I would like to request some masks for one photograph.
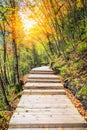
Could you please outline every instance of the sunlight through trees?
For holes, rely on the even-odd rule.
[[[87,77],[86,75],[87,69],[86,70],[87,64],[87,1],[85,0],[29,0],[0,0],[0,86],[2,86],[4,90],[0,91],[0,103],[3,104],[5,103],[5,106],[1,105],[0,109],[3,110],[5,109],[12,106],[11,94],[21,91],[20,83],[20,79],[22,79],[23,75],[27,74],[34,67],[45,65],[51,65],[55,71],[60,72],[64,78],[68,78],[70,83],[74,85],[77,92],[76,96],[84,101],[84,96],[80,96],[83,89],[86,85],[85,80]],[[3,101],[3,95],[7,99]],[[9,103],[6,108],[6,102]],[[79,88],[79,84],[81,84]],[[81,88],[81,92],[79,92],[80,90]],[[10,91],[11,88],[11,93]]]

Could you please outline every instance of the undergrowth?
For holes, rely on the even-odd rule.
[[[77,52],[73,52],[68,55],[69,59],[67,60],[63,58],[65,57],[61,56],[57,59],[56,60],[56,61],[53,66],[53,69],[57,71],[59,70],[60,73],[63,77],[65,81],[65,87],[71,90],[78,100],[79,99],[81,101],[84,107],[84,109],[87,109],[87,81],[86,83],[87,79],[87,50],[85,46],[85,43],[84,46],[80,45],[79,49],[77,46],[76,51]]]

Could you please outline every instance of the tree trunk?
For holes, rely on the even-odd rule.
[[[4,63],[4,78],[5,84],[9,84],[7,77],[6,70],[6,47],[5,34],[5,30],[6,32],[5,27],[5,23],[3,23],[4,28],[3,33],[3,42],[4,46],[3,44],[4,52],[4,57],[3,55]]]
[[[15,28],[16,24],[16,20],[15,13],[16,15],[15,8],[15,1],[13,1],[15,0],[11,1],[11,6],[13,10],[12,9],[12,14],[11,18],[12,28],[11,27],[12,31],[12,35],[13,45],[13,51],[14,56],[13,59],[14,57],[13,61],[14,60],[13,64],[14,78],[14,84],[19,84],[19,74],[18,61],[17,47],[16,42],[16,32]]]
[[[16,44],[15,39],[13,39],[13,47],[14,59],[13,65],[14,77],[14,84],[18,83],[17,84],[19,83],[19,74],[18,61],[17,49],[17,45]]]
[[[0,23],[1,34],[2,32],[3,44],[3,59],[4,63],[3,68],[3,72],[2,70],[4,79],[5,84],[9,84],[6,72],[6,36],[5,35],[6,31],[5,27],[5,23],[6,22],[2,21],[2,26]]]
[[[8,110],[11,110],[11,106],[10,106],[6,96],[4,85],[2,79],[0,75],[0,85],[2,92],[4,101],[6,105]]]

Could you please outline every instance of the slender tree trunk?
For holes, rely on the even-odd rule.
[[[14,77],[14,84],[17,83],[18,85],[19,81],[19,74],[18,61],[17,49],[17,45],[16,44],[15,39],[13,39],[13,51],[14,55],[13,59],[14,57],[13,61],[14,59],[13,65]]]
[[[4,46],[3,44],[4,52],[4,57],[3,55],[4,63],[4,76],[5,84],[9,84],[7,77],[6,70],[6,47],[5,34],[5,30],[6,32],[5,27],[5,23],[3,23],[4,28],[3,35],[3,40]]]
[[[16,40],[16,32],[15,28],[16,24],[16,20],[15,13],[16,15],[15,8],[15,1],[13,1],[15,0],[11,1],[11,5],[13,10],[12,11],[11,21],[12,23],[12,34],[13,46],[13,50],[14,58],[13,56],[14,60],[13,58],[14,62],[13,64],[15,65],[13,65],[14,77],[14,84],[18,83],[17,84],[19,83],[19,74],[18,61],[17,47]]]
[[[11,110],[11,106],[10,106],[6,96],[4,85],[2,79],[0,75],[0,85],[2,92],[4,101],[6,105],[8,110]]]
[[[5,84],[9,84],[6,72],[6,36],[5,35],[6,31],[5,26],[5,22],[3,20],[2,25],[0,23],[0,28],[2,33],[3,43],[3,59],[4,63],[3,68],[3,72],[2,70],[4,79]]]

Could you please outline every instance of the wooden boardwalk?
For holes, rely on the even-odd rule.
[[[66,93],[63,87],[63,83],[61,81],[60,76],[55,75],[53,71],[48,67],[46,66],[42,66],[44,67],[40,67],[33,69],[32,70],[28,77],[28,78],[24,86],[24,91],[19,103],[10,121],[8,130],[86,130],[87,124],[87,123],[79,113],[70,100],[66,95]]]

